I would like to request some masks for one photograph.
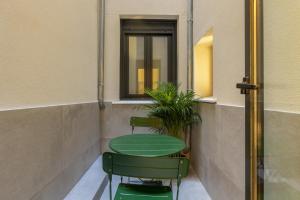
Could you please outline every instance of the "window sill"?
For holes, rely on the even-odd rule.
[[[112,101],[112,104],[115,105],[144,105],[151,104],[155,103],[151,100],[121,100],[117,101]],[[200,98],[194,99],[196,102],[203,103],[216,104],[217,103],[217,99],[214,97],[203,97],[205,98]]]
[[[213,97],[206,97],[202,98],[198,98],[194,100],[198,102],[201,103],[216,104],[217,102],[217,98]]]
[[[153,101],[151,100],[121,100],[117,101],[113,101],[112,104],[115,105],[142,105],[153,104]]]

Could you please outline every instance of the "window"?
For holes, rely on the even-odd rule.
[[[121,19],[121,52],[120,75],[120,99],[144,98],[148,98],[144,93],[146,88],[155,89],[163,82],[171,82],[177,85],[177,46],[176,42],[177,38],[176,30],[177,28],[176,21],[172,20],[125,20]]]
[[[203,98],[204,97],[212,97],[213,95],[213,34],[212,30],[205,35],[201,38],[194,48],[194,87],[196,95]]]

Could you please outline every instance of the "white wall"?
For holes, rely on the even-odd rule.
[[[266,0],[264,4],[264,58],[265,64],[264,68],[265,72],[265,103],[266,109],[277,110],[291,112],[300,112],[300,35],[299,37],[300,29],[299,22],[300,24],[300,1],[290,0],[283,1],[277,0]]]
[[[213,94],[217,99],[217,104],[210,104],[200,103],[198,109],[202,118],[202,122],[199,126],[195,126],[192,141],[192,160],[193,166],[212,199],[217,200],[230,200],[235,199],[244,200],[245,160],[244,150],[245,148],[244,108],[239,106],[244,106],[244,100],[245,96],[240,94],[240,91],[236,87],[236,83],[241,81],[244,74],[245,63],[244,8],[244,0],[194,0],[194,46],[209,31],[212,29],[213,35]]]
[[[7,109],[12,109],[18,107],[32,107],[49,105],[97,101],[97,0],[85,1],[87,0],[12,0],[4,0],[0,2],[0,110]]]
[[[214,96],[216,97],[219,104],[244,106],[244,96],[239,94],[241,93],[236,88],[236,83],[241,81],[244,74],[245,62],[244,29],[244,1],[238,0],[228,0],[224,1],[216,0],[194,0],[194,46],[212,27],[214,35],[213,76],[213,86]]]
[[[108,0],[106,3],[106,17],[105,47],[105,90],[104,97],[106,102],[119,100],[120,59],[120,17],[125,15],[146,16],[150,18],[153,16],[167,16],[169,15],[178,16],[178,81],[183,89],[186,88],[186,68],[187,64],[186,57],[186,52],[187,48],[186,44],[187,38],[186,39],[187,19],[187,0],[115,0]]]

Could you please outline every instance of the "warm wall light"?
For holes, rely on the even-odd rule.
[[[138,76],[137,83],[137,88],[138,94],[144,94],[145,90],[145,86],[144,88],[145,82],[145,72],[144,68],[138,68],[137,71],[137,78]],[[160,72],[159,68],[155,67],[152,70],[152,89],[157,89],[159,85],[160,76]]]
[[[137,85],[138,87],[137,92],[138,90],[138,94],[144,94],[145,89],[144,86],[145,79],[144,74],[145,74],[144,72],[144,68],[138,68],[138,74],[137,72],[138,81]]]
[[[212,31],[209,31],[206,35],[201,38],[194,48],[194,89],[196,93],[199,97],[209,97],[213,96],[213,35]]]
[[[160,76],[159,69],[160,68],[154,67],[152,70],[152,89],[157,89],[159,85]]]

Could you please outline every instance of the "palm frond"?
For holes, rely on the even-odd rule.
[[[170,83],[163,83],[155,90],[146,89],[145,93],[153,98],[154,104],[144,106],[149,112],[149,117],[156,117],[161,118],[163,122],[164,128],[168,133],[175,136],[180,137],[180,135],[188,126],[202,120],[198,112],[194,110],[195,102],[194,100],[195,94],[193,91],[181,92],[178,93],[178,88],[174,84]]]

